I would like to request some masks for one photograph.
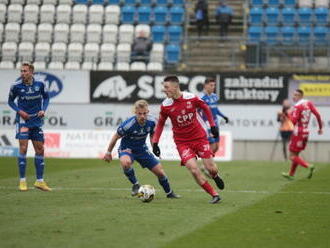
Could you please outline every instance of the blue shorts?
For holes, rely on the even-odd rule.
[[[136,160],[143,168],[147,168],[150,170],[156,166],[159,162],[149,150],[147,150],[136,152],[132,152],[132,150],[130,149],[126,149],[120,150],[119,148],[118,152],[119,154],[119,158],[125,155],[127,155],[131,158],[132,162],[132,163]]]
[[[219,136],[218,138],[213,138],[213,136],[211,132],[211,129],[208,129],[208,140],[210,144],[218,143],[220,140],[220,133]]]
[[[44,135],[43,130],[39,127],[26,127],[26,124],[18,123],[16,125],[16,139],[22,140],[27,139],[44,142]]]

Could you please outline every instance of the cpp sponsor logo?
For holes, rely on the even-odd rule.
[[[63,84],[61,80],[56,76],[50,73],[42,72],[36,72],[34,75],[35,80],[39,81],[43,81],[45,83],[49,93],[49,97],[51,98],[55,97],[60,94],[63,89]]]

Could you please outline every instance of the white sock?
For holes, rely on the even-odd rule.
[[[45,180],[41,179],[37,179],[38,182],[43,182]]]
[[[25,182],[26,180],[25,176],[24,178],[20,178],[21,183],[22,182]]]

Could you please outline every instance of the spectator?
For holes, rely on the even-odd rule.
[[[134,41],[132,45],[132,49],[131,60],[134,61],[142,61],[148,64],[150,52],[152,47],[152,42],[151,40],[147,35],[145,31],[141,30],[138,34]]]
[[[220,28],[220,36],[223,37],[227,36],[228,34],[228,28],[230,23],[231,25],[233,15],[233,11],[231,7],[227,5],[226,5],[225,1],[221,0],[219,3],[219,5],[216,10],[216,19],[219,24]]]
[[[195,6],[195,16],[198,34],[199,38],[201,36],[204,25],[206,28],[206,32],[208,32],[209,28],[208,9],[208,5],[207,0],[198,0],[198,1]]]

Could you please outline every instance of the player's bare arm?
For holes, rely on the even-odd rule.
[[[29,114],[22,110],[19,110],[18,113],[24,120],[28,120],[30,118],[29,115]]]
[[[120,137],[117,133],[115,134],[114,134],[109,144],[107,151],[104,156],[103,160],[105,160],[107,162],[111,162],[113,158],[112,157],[112,151],[114,147],[116,144],[117,140],[121,138],[121,135]]]
[[[45,115],[45,111],[42,110],[38,112],[37,116],[40,117],[44,117]]]

